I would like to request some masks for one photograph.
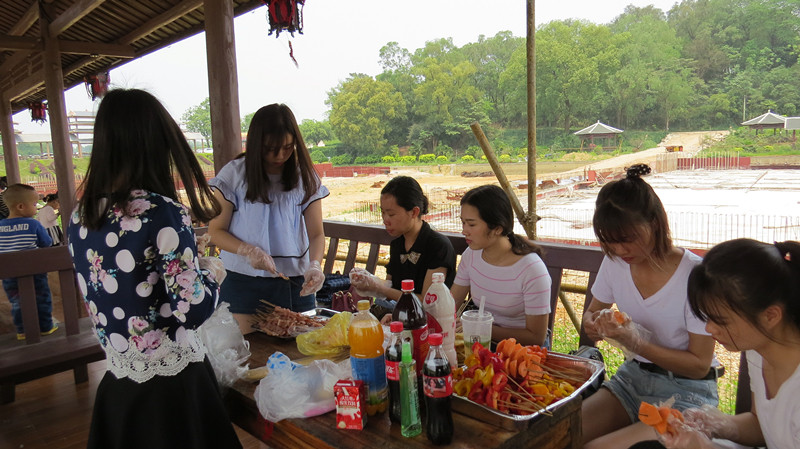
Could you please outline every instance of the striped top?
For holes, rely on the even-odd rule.
[[[482,259],[482,250],[472,250],[468,248],[463,253],[456,273],[455,284],[463,286],[469,286],[473,299],[479,301],[482,295],[487,299],[485,309],[493,314],[495,324],[509,328],[526,328],[526,315],[542,315],[550,313],[550,294],[551,280],[545,264],[537,254],[533,253],[524,256],[513,265],[500,267],[489,264]]]
[[[38,220],[34,218],[22,217],[17,217],[0,220],[0,252],[7,252],[34,249],[38,247],[48,247],[52,245],[52,239]]]

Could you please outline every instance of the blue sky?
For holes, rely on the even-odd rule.
[[[525,0],[407,0],[401,3],[382,0],[307,0],[303,11],[304,33],[291,38],[287,33],[269,36],[265,8],[260,8],[237,18],[235,23],[237,60],[241,116],[247,114],[266,104],[280,102],[288,104],[299,119],[325,120],[327,92],[352,73],[378,74],[381,70],[378,61],[379,49],[393,40],[413,52],[427,41],[451,36],[457,46],[476,41],[479,35],[491,36],[508,29],[516,36],[524,36],[526,32]],[[157,95],[177,120],[190,107],[198,104],[209,95],[204,32],[110,71],[112,87],[143,88]],[[646,6],[651,4],[665,11],[674,6],[675,0],[539,0],[536,5],[536,25],[560,19],[578,18],[597,23],[607,23],[623,12],[626,5]],[[84,86],[80,85],[66,92],[66,110],[94,110],[99,104],[88,99]],[[28,133],[49,133],[49,126],[30,122],[30,112],[24,111],[13,116],[19,130]],[[295,66],[288,55],[290,38],[299,67]]]

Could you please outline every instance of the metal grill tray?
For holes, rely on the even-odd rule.
[[[519,415],[501,412],[495,409],[474,402],[464,397],[453,394],[453,410],[463,414],[508,430],[517,431],[525,429],[530,426],[533,421],[545,415],[544,413],[553,411],[579,396],[590,387],[598,387],[605,375],[605,368],[603,363],[591,359],[553,352],[547,352],[547,366],[561,367],[569,369],[582,369],[587,380],[570,395],[547,406],[544,412],[538,412],[528,415]]]

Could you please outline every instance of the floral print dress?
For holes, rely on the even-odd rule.
[[[205,349],[195,329],[212,314],[217,302],[218,286],[207,271],[199,268],[195,237],[188,209],[169,198],[142,190],[131,191],[127,210],[111,209],[99,231],[81,226],[77,212],[73,214],[68,227],[69,248],[77,274],[77,281],[100,342],[106,353],[107,372],[98,388],[88,446],[94,448],[147,447],[152,448],[237,448],[241,447],[225,411],[213,372],[205,357]]]

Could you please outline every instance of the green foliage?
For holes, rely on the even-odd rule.
[[[241,120],[241,129],[242,133],[247,133],[251,121],[255,113],[256,112],[252,112],[250,113],[245,115]]]
[[[463,162],[474,162],[475,160],[475,158],[471,155],[467,154],[463,156],[459,159]]]
[[[713,142],[699,154],[700,157],[711,156],[722,154],[737,155],[742,157],[763,156],[773,156],[797,154],[797,150],[794,148],[791,135],[785,132],[774,133],[768,130],[762,131],[756,136],[755,130],[744,127],[739,127],[721,141]]]
[[[312,152],[310,156],[311,156],[312,162],[317,163],[321,163],[328,162],[328,159],[324,152],[318,149]]]
[[[405,155],[407,156],[402,156],[399,158],[399,162],[407,164],[412,164],[417,162],[417,158],[415,156],[411,155]]]
[[[380,162],[382,158],[376,155],[367,155],[365,156],[358,156],[356,157],[354,162],[356,165],[360,165],[375,164]]]
[[[334,156],[333,155],[330,159],[331,164],[337,166],[349,165],[352,163],[353,159],[352,155],[346,153]]]
[[[423,154],[419,156],[419,162],[422,163],[430,163],[434,162],[436,158],[436,154],[432,154],[428,153],[430,154]]]
[[[187,130],[200,133],[205,139],[211,139],[211,128],[210,105],[209,99],[207,96],[199,105],[193,106],[185,111],[181,118],[185,125]]]
[[[504,163],[515,162],[515,160],[508,154],[503,154],[498,158],[499,162]]]
[[[446,156],[442,155],[436,157],[436,162],[439,164],[445,164],[450,162],[449,158]]]
[[[381,158],[381,162],[384,163],[391,164],[389,163],[394,163],[396,162],[396,158],[392,156],[384,156]]]
[[[299,125],[300,130],[308,147],[316,146],[321,141],[326,143],[334,137],[333,131],[329,121],[319,121],[308,119],[302,121]]]

